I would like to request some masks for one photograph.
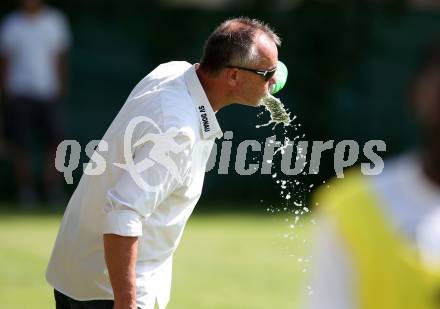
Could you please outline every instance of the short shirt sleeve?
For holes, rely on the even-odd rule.
[[[70,49],[72,39],[69,24],[67,19],[61,12],[55,11],[52,14],[52,18],[53,48],[57,51],[64,51]]]
[[[150,216],[161,203],[183,183],[190,170],[192,149],[194,144],[192,138],[184,132],[176,131],[160,134],[144,134],[145,143],[134,147],[133,164],[129,166],[122,166],[125,170],[114,186],[108,190],[107,195],[108,204],[106,208],[106,219],[103,234],[115,234],[123,236],[142,236],[142,221]]]

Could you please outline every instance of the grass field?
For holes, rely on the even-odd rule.
[[[245,309],[300,308],[299,303],[307,294],[304,284],[304,277],[307,264],[298,262],[298,258],[307,256],[304,241],[308,233],[307,228],[295,229],[295,239],[291,240],[285,234],[293,235],[285,221],[287,217],[268,215],[211,214],[193,216],[187,226],[182,242],[175,255],[173,278],[173,290],[169,309],[196,309],[200,308],[217,309]],[[7,309],[32,309],[54,308],[51,289],[44,280],[44,272],[57,231],[61,216],[50,214],[0,213],[0,308]]]

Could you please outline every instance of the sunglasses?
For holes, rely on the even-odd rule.
[[[229,65],[225,67],[228,68],[235,68],[247,71],[252,72],[262,77],[266,82],[270,80],[273,76],[275,73],[277,68],[276,68],[269,70],[257,70],[243,67],[237,66],[231,66]]]

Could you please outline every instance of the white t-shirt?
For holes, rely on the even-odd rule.
[[[103,138],[109,145],[108,150],[99,152],[107,162],[106,171],[98,176],[83,175],[79,184],[68,204],[47,270],[47,280],[56,289],[76,300],[113,299],[113,294],[104,258],[103,235],[109,233],[125,236],[139,236],[138,254],[136,267],[137,303],[140,308],[154,308],[155,301],[163,309],[169,301],[172,256],[181,238],[184,227],[201,194],[206,165],[215,139],[222,135],[218,122],[195,71],[195,67],[186,62],[170,62],[159,66],[147,76],[135,87]],[[132,159],[138,168],[134,176],[121,167],[123,163]],[[139,181],[154,187],[153,191],[138,185]],[[135,142],[146,136],[149,142],[139,145]],[[127,138],[127,128],[132,128],[132,138]],[[140,122],[135,122],[139,117],[143,117]],[[129,146],[127,151],[124,141]],[[173,159],[171,164],[167,159]]]
[[[418,250],[422,260],[429,267],[440,267],[440,188],[431,183],[424,174],[421,167],[420,160],[416,155],[410,154],[388,161],[382,174],[370,178],[373,188],[384,203],[380,205],[393,228],[410,240]],[[355,309],[358,301],[355,297],[357,289],[353,262],[342,238],[333,222],[325,218],[318,218],[315,243],[314,244],[315,249],[312,253],[311,274],[311,287],[313,292],[306,307],[310,309],[326,308],[331,309]]]
[[[8,66],[6,80],[6,91],[10,94],[16,96],[29,96],[42,99],[51,99],[58,94],[59,88],[59,83],[57,72],[56,57],[62,52],[68,49],[71,39],[68,24],[66,18],[57,10],[50,8],[46,8],[36,15],[31,17],[20,11],[13,12],[5,18],[2,24],[0,32],[0,52],[8,60]]]

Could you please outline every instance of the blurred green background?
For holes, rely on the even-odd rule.
[[[204,214],[192,217],[189,222],[181,244],[176,253],[173,268],[172,298],[169,309],[236,309],[298,308],[308,292],[306,285],[301,285],[308,270],[307,257],[308,243],[304,242],[308,237],[308,223],[297,226],[294,236],[285,221],[285,217],[277,215],[268,216],[231,213],[227,214]],[[37,309],[54,308],[52,290],[45,281],[44,276],[45,269],[61,218],[60,214],[36,213],[0,213],[0,296],[1,308],[10,309],[32,308]]]

